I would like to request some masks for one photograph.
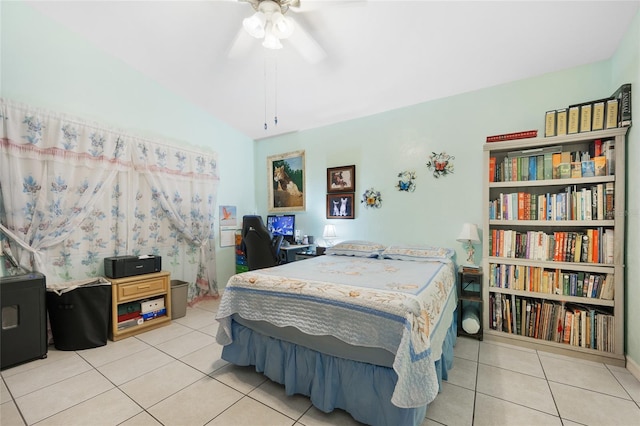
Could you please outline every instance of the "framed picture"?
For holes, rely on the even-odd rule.
[[[329,219],[354,219],[354,193],[349,194],[327,194],[326,205],[327,213],[326,217]]]
[[[355,165],[349,165],[351,166],[346,166],[330,168],[327,169],[327,193],[346,192],[355,192]]]
[[[267,157],[268,199],[268,212],[276,212],[305,211],[305,159],[304,150],[277,155]]]

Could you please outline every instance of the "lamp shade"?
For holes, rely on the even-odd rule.
[[[323,238],[335,238],[337,237],[335,225],[325,225],[323,232]]]
[[[457,241],[461,242],[465,242],[469,241],[474,244],[480,243],[480,240],[477,227],[475,224],[465,223],[457,239]]]
[[[248,33],[253,37],[258,38],[263,38],[265,35],[266,15],[262,12],[259,11],[250,17],[243,20],[243,26]]]

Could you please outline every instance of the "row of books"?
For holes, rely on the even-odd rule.
[[[489,235],[489,244],[490,256],[497,257],[525,259],[543,261],[614,264],[614,229],[599,227],[594,229],[587,229],[580,232],[568,231],[559,231],[549,235],[543,231],[532,231],[522,232],[511,230],[504,230],[492,229]]]
[[[557,136],[629,126],[631,125],[631,84],[627,83],[619,87],[610,97],[572,105],[566,108],[545,112],[545,137]]]
[[[615,216],[614,182],[608,182],[578,189],[576,185],[565,187],[563,192],[542,194],[538,195],[526,192],[502,193],[495,199],[489,201],[489,220],[530,220],[553,221],[578,220],[582,221],[589,220],[613,220]]]
[[[144,323],[144,322],[167,314],[164,302],[164,297],[160,295],[160,297],[131,302],[118,305],[118,315],[117,326],[118,330],[123,330]]]
[[[610,311],[588,306],[520,297],[510,295],[491,293],[489,302],[490,324],[491,329],[538,339],[609,352],[613,352],[615,348],[615,320]]]
[[[579,178],[611,175],[615,174],[615,145],[614,140],[604,140],[597,139],[591,143],[588,151],[562,151],[560,146],[543,148],[544,152],[532,156],[530,150],[509,152],[500,162],[496,156],[491,156],[489,160],[489,182],[527,181]]]
[[[548,269],[541,267],[519,265],[497,264],[489,264],[489,287],[504,288],[532,292],[609,300],[613,300],[615,282],[613,274],[599,274],[580,271],[564,271],[560,269]]]

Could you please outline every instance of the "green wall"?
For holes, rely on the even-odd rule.
[[[146,136],[154,136],[218,152],[220,169],[219,204],[238,205],[238,215],[256,212],[267,215],[266,156],[303,149],[306,154],[306,211],[297,213],[297,227],[305,234],[320,236],[325,223],[334,223],[341,239],[369,239],[385,243],[404,242],[436,244],[456,248],[459,259],[464,257],[463,246],[455,240],[464,222],[482,223],[482,145],[487,135],[534,129],[542,133],[545,111],[609,95],[623,82],[631,82],[635,88],[640,88],[640,14],[636,17],[613,59],[580,67],[329,126],[254,142],[41,14],[21,2],[0,2],[0,97],[79,116]],[[356,164],[356,207],[354,220],[326,220],[326,167]],[[640,274],[640,229],[639,225],[640,197],[634,190],[640,179],[639,167],[629,167],[628,216],[628,278]],[[627,290],[627,353],[636,364],[640,364],[640,310],[634,308],[640,300],[640,287],[630,278]],[[454,174],[438,179],[433,178],[425,165],[430,153],[444,151],[454,156]],[[234,252],[232,248],[218,249],[218,281],[221,288],[233,272]],[[400,193],[395,188],[397,174],[405,169],[417,172],[416,190],[412,193]],[[365,209],[359,202],[362,192],[370,186],[382,191],[383,207],[377,210]],[[630,166],[640,163],[639,131],[632,127],[629,136],[628,157]],[[254,171],[246,167],[246,158],[255,158]],[[633,104],[640,105],[639,90],[634,90]],[[475,261],[481,261],[478,248]]]
[[[609,60],[413,106],[317,129],[294,133],[261,141],[256,144],[256,188],[258,211],[267,214],[266,158],[271,155],[303,149],[306,156],[306,212],[297,214],[297,226],[304,234],[320,236],[325,223],[335,224],[340,239],[367,239],[387,244],[396,242],[425,243],[456,248],[458,260],[467,258],[462,245],[456,239],[464,222],[482,223],[482,183],[485,178],[482,167],[482,146],[487,135],[534,129],[542,136],[545,111],[608,96],[622,83],[631,82],[634,88],[640,88],[638,59],[640,47],[640,14],[638,14],[615,56]],[[357,205],[354,220],[326,220],[326,168],[356,164],[356,199],[370,186],[382,192],[383,207],[376,211]],[[640,276],[640,233],[638,221],[640,198],[636,190],[640,172],[639,167],[630,167],[628,182],[628,277]],[[626,342],[628,355],[636,364],[640,364],[640,311],[635,307],[640,301],[640,286],[629,278],[626,295]],[[436,179],[431,176],[425,164],[430,153],[443,151],[454,156],[455,169],[452,175]],[[417,186],[414,193],[401,193],[395,189],[397,174],[405,170],[416,170]],[[639,131],[632,128],[629,133],[628,161],[630,165],[640,164]],[[640,106],[639,90],[635,89],[633,103]],[[480,246],[476,251],[476,263],[481,261]]]
[[[236,205],[240,212],[254,209],[253,170],[246,167],[246,158],[253,158],[253,140],[235,130],[116,59],[106,54],[88,42],[22,2],[0,2],[1,52],[0,97],[57,112],[70,114],[152,139],[157,138],[165,142],[218,152],[220,180],[217,202],[222,205]],[[217,250],[217,277],[219,288],[223,288],[229,278],[235,271],[235,249],[230,247]]]

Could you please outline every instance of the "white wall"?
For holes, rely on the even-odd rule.
[[[150,138],[158,137],[168,142],[218,153],[220,180],[217,204],[238,206],[238,212],[254,210],[253,170],[250,165],[253,158],[253,141],[119,61],[107,55],[83,39],[21,2],[1,2],[1,64],[0,97],[92,120]],[[235,251],[233,247],[217,249],[217,279],[219,288],[223,288],[228,279],[235,271]]]

